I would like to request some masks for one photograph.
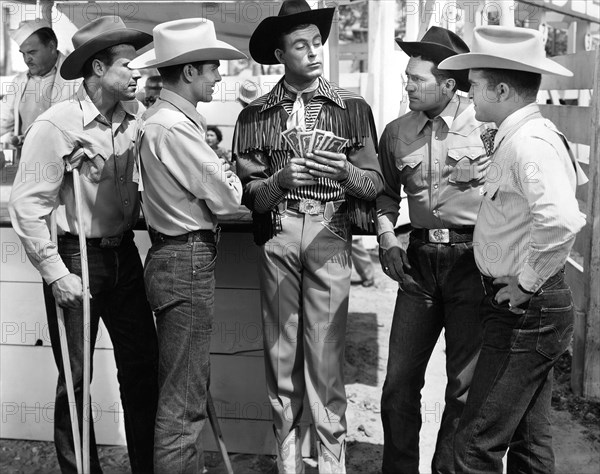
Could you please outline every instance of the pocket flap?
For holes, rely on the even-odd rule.
[[[396,159],[397,167],[401,171],[407,166],[411,169],[413,169],[422,163],[424,156],[422,153],[415,153]]]
[[[469,146],[463,147],[452,148],[448,150],[448,156],[452,159],[458,162],[465,157],[472,161],[476,160],[476,159],[485,154],[485,149],[481,146]]]

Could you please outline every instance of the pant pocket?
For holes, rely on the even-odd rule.
[[[544,296],[553,298],[557,304],[550,306],[541,306],[539,310],[540,312],[540,323],[538,337],[536,347],[537,352],[552,360],[558,358],[568,347],[571,341],[573,330],[573,306],[570,289],[547,292]]]
[[[156,313],[162,311],[172,304],[176,300],[175,295],[174,288],[176,273],[176,264],[177,254],[174,252],[165,252],[158,255],[149,254],[144,270],[144,279],[147,297],[152,310]]]

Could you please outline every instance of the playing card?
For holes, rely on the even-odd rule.
[[[348,140],[341,137],[335,136],[334,135],[328,143],[325,149],[326,151],[330,151],[338,153],[346,146],[347,141]]]
[[[320,150],[324,149],[328,141],[334,136],[332,132],[316,129],[315,134],[313,145],[313,150]]]
[[[300,131],[296,126],[294,128],[283,131],[281,134],[292,150],[295,156],[302,156],[301,144],[299,139],[299,135]]]
[[[302,156],[309,152],[313,152],[313,146],[315,135],[314,130],[309,132],[300,132],[298,135],[302,152]]]

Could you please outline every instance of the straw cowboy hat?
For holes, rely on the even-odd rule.
[[[470,53],[457,55],[444,60],[440,65],[440,69],[447,69],[484,68],[513,70],[572,77],[573,73],[559,64],[547,58],[545,51],[541,32],[528,28],[497,26],[484,26],[473,29],[473,43]]]
[[[274,53],[277,48],[278,37],[284,32],[288,31],[295,26],[306,24],[312,24],[316,25],[320,32],[323,44],[328,38],[335,8],[328,8],[312,10],[305,0],[284,0],[284,1],[277,16],[268,17],[260,23],[250,38],[249,46],[250,54],[255,61],[261,64],[269,65],[278,63]]]
[[[416,42],[406,42],[399,38],[395,39],[400,48],[410,56],[424,56],[439,64],[443,59],[463,53],[468,53],[469,49],[465,42],[456,34],[444,28],[432,26],[425,34],[421,40]],[[468,69],[454,73],[453,76],[457,82],[457,89],[467,92],[470,87],[468,80]],[[445,69],[440,66],[439,69]]]
[[[34,33],[39,30],[43,28],[51,28],[51,24],[43,18],[37,18],[33,20],[22,21],[16,29],[9,29],[8,32],[9,35],[19,46]]]
[[[220,60],[247,59],[246,55],[229,44],[217,39],[213,21],[202,18],[190,18],[161,23],[153,29],[154,44],[155,48],[141,55],[130,63],[131,68],[142,68],[153,67],[157,68],[203,61]]]
[[[83,76],[83,67],[86,61],[102,50],[120,44],[132,44],[137,51],[152,42],[152,36],[144,32],[127,27],[121,18],[117,16],[104,16],[98,18],[83,26],[74,34],[72,41],[75,48],[72,53],[67,56],[60,69],[60,73],[63,78],[69,80]]]
[[[244,104],[249,104],[259,97],[262,94],[258,86],[254,81],[247,80],[241,84],[239,88],[239,95],[238,100]]]

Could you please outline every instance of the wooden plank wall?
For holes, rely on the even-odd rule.
[[[600,49],[551,58],[574,72],[574,78],[544,75],[539,99],[551,98],[552,104],[540,105],[543,115],[553,121],[573,144],[579,161],[589,178],[589,183],[577,189],[577,198],[581,209],[587,216],[587,224],[578,235],[567,265],[567,279],[573,293],[576,310],[573,345],[572,388],[575,393],[591,398],[600,398],[600,190],[598,174],[600,163],[600,132],[599,127],[600,107],[598,97],[600,85]],[[573,92],[582,99],[578,105],[563,105],[556,102],[562,97],[573,97]],[[592,97],[591,106],[588,99],[590,92]]]

